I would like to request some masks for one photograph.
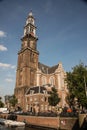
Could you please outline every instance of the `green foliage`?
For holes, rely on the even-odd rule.
[[[16,95],[13,95],[9,102],[14,108],[17,103],[18,102],[15,96]]]
[[[1,100],[0,102],[0,108],[5,106],[4,105],[4,104]]]
[[[51,90],[50,95],[48,99],[49,105],[54,106],[55,106],[59,103],[60,99],[58,96],[57,90],[53,87],[52,88],[52,92]]]
[[[75,66],[72,70],[72,72],[67,72],[67,80],[66,78],[67,82],[67,83],[69,91],[69,95],[67,97],[67,99],[66,99],[70,106],[75,105],[75,97],[77,99],[78,103],[78,105],[83,107],[87,107],[87,102],[86,91],[87,77],[87,70],[83,63],[79,63],[81,64]]]
[[[0,96],[0,109],[2,107],[4,107],[4,104],[1,100],[2,98]]]

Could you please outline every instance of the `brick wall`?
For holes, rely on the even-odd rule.
[[[58,128],[66,130],[78,130],[79,128],[79,123],[78,118],[74,118],[68,117],[69,118],[63,117],[47,117],[33,116],[23,116],[25,115],[21,116],[23,115],[18,115],[17,117],[17,121],[27,121],[25,122],[36,126],[41,126],[54,128],[58,129]],[[4,118],[5,117],[7,117],[7,114],[0,114],[0,116]]]
[[[59,127],[59,117],[45,117],[31,116],[18,116],[17,119],[18,121],[22,121],[26,120],[26,122],[33,125],[42,126],[48,127],[57,128]]]

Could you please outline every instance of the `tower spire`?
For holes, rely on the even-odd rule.
[[[32,10],[30,11],[28,16],[33,16]]]
[[[28,88],[32,86],[35,86],[36,84],[36,73],[38,65],[38,60],[39,52],[37,50],[37,40],[38,40],[36,36],[36,32],[35,21],[32,13],[30,12],[28,15],[27,20],[26,18],[26,23],[24,27],[24,35],[21,39],[22,43],[21,45],[21,49],[18,53],[18,62],[16,76],[17,77],[16,80],[15,94],[18,100],[19,107],[20,106],[26,107],[25,106],[25,93]]]
[[[24,35],[25,37],[28,33],[28,35],[31,34],[35,37],[36,37],[36,32],[35,19],[33,16],[33,14],[31,10],[30,13],[29,12],[28,16],[26,20],[26,23],[24,27]]]
[[[22,43],[22,47],[21,45],[22,49],[28,48],[27,47],[31,48],[35,50],[37,49],[37,41],[38,39],[36,35],[36,29],[35,22],[35,18],[33,17],[32,10],[28,15],[27,20],[26,18],[26,22],[24,28],[24,34],[22,38],[21,37]]]

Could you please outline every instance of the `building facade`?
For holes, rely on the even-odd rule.
[[[20,51],[18,53],[18,59],[16,75],[16,83],[14,93],[15,91],[15,96],[17,97],[18,101],[18,105],[24,110],[32,109],[33,106],[34,108],[36,103],[37,105],[37,99],[41,99],[45,97],[44,96],[45,94],[47,98],[48,96],[48,93],[44,93],[47,91],[39,91],[41,90],[47,90],[47,88],[45,87],[44,89],[44,86],[47,86],[53,87],[53,86],[57,89],[59,96],[60,98],[61,96],[61,100],[59,104],[62,108],[66,103],[65,98],[67,94],[67,86],[65,81],[66,75],[66,73],[63,68],[62,63],[58,63],[57,65],[50,67],[46,65],[41,63],[38,61],[39,57],[39,52],[37,49],[37,41],[38,39],[36,33],[35,19],[33,16],[32,12],[30,12],[26,20],[26,23],[24,27],[24,34],[22,38],[21,39],[22,42]],[[42,111],[44,108],[48,109],[49,104],[47,99],[45,104],[41,103],[44,101],[42,101],[38,100],[40,109],[42,106]],[[31,97],[31,93],[32,95],[32,100]],[[38,91],[36,91],[37,89]],[[39,98],[37,98],[38,96]],[[45,105],[45,107],[43,106]]]

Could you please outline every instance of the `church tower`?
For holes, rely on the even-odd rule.
[[[39,52],[37,50],[37,41],[38,39],[36,35],[36,31],[35,20],[33,16],[32,12],[30,12],[26,20],[26,23],[24,27],[24,34],[22,38],[21,39],[22,42],[20,51],[18,53],[18,62],[17,67],[16,78],[15,95],[16,96],[18,100],[18,104],[20,107],[25,106],[25,93],[28,88],[36,85],[36,73],[38,66],[38,60]]]

